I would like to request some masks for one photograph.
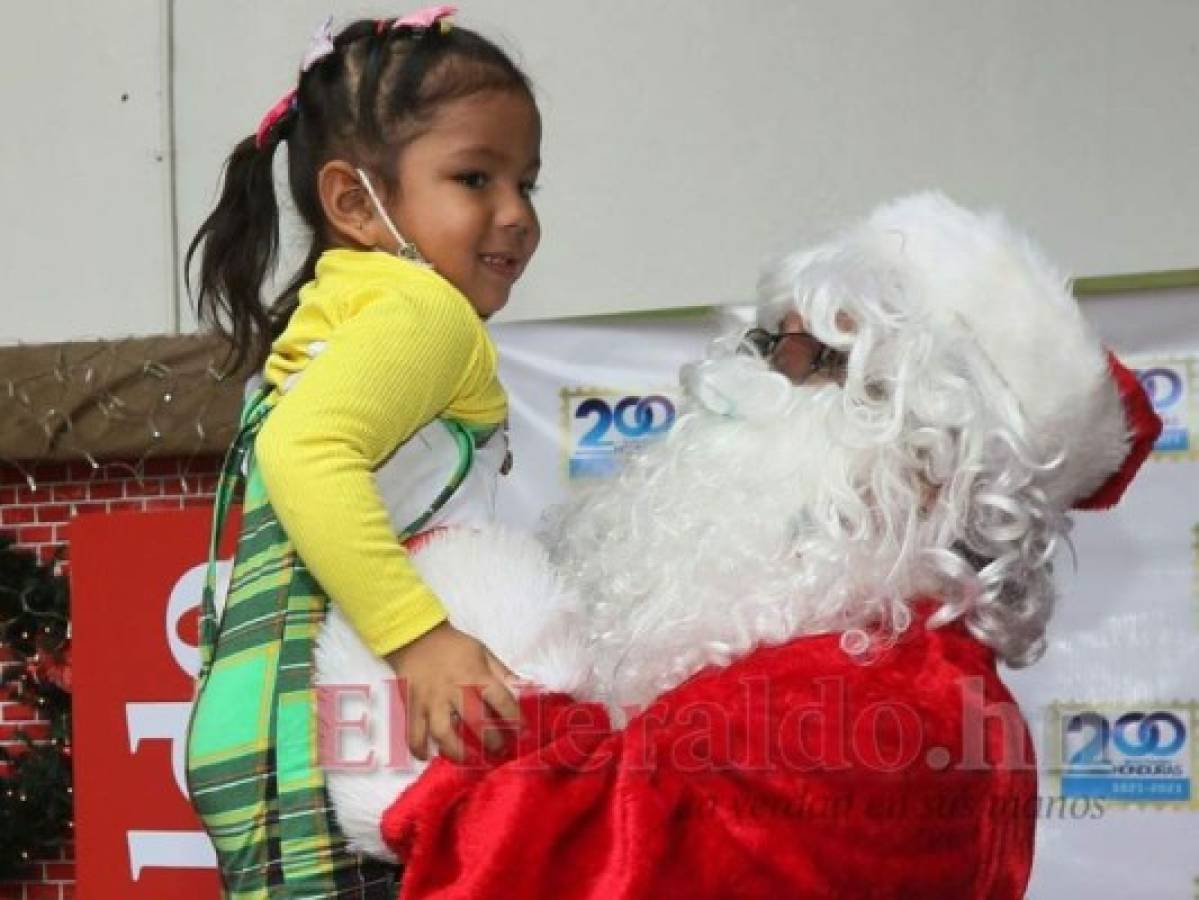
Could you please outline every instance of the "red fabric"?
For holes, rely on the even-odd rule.
[[[895,647],[870,665],[854,664],[843,655],[836,636],[814,636],[756,652],[722,670],[707,670],[665,695],[621,730],[613,730],[603,709],[555,694],[526,698],[515,755],[496,766],[456,766],[440,758],[383,816],[383,837],[406,863],[400,898],[466,898],[624,900],[631,898],[830,898],[994,900],[1023,897],[1032,861],[1036,797],[1035,763],[1027,730],[986,649],[956,625],[928,632],[920,620]]]
[[[1141,466],[1150,453],[1161,432],[1163,425],[1135,374],[1124,366],[1113,353],[1108,353],[1109,366],[1124,409],[1130,437],[1130,448],[1122,466],[1092,495],[1076,503],[1074,508],[1082,510],[1098,510],[1110,508],[1117,503]]]
[[[418,532],[402,542],[407,552],[411,554],[415,553],[424,547],[430,540],[443,534],[449,530],[449,526],[436,526],[423,531]]]

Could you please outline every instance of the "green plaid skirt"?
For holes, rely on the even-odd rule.
[[[313,650],[328,602],[317,582],[302,564],[269,503],[253,454],[254,439],[272,406],[265,388],[247,400],[238,435],[224,462],[218,487],[200,629],[201,671],[188,739],[187,770],[191,799],[216,849],[225,899],[240,900],[267,898],[343,898],[393,900],[397,889],[397,868],[352,853],[335,821],[317,754],[317,708],[314,688]],[[244,487],[243,512],[230,588],[221,617],[215,607],[217,545],[234,496]]]

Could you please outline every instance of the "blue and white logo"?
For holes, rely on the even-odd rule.
[[[1097,798],[1140,803],[1190,803],[1192,795],[1191,713],[1186,707],[1176,708],[1134,709],[1118,712],[1090,709],[1060,710],[1061,748],[1060,767],[1062,796]]]
[[[621,456],[632,448],[663,436],[674,423],[676,416],[675,400],[663,393],[636,394],[593,390],[563,391],[564,415],[567,444],[567,472],[570,479],[605,477],[615,473]]]
[[[1188,416],[1188,373],[1186,365],[1166,363],[1141,369],[1137,373],[1138,379],[1163,423],[1163,430],[1154,447],[1155,452],[1167,454],[1188,453],[1192,444]]]

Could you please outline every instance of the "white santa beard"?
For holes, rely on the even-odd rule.
[[[910,536],[926,528],[914,518],[921,501],[894,449],[869,443],[853,448],[856,429],[845,412],[842,389],[835,385],[778,391],[778,376],[745,380],[747,360],[706,363],[721,386],[720,397],[750,416],[727,416],[700,407],[681,417],[670,436],[632,459],[617,480],[586,493],[561,511],[550,534],[551,554],[566,580],[587,605],[596,697],[612,707],[640,707],[709,664],[725,665],[761,644],[778,644],[799,635],[860,628],[886,621],[906,628],[906,607],[892,608],[931,581],[921,575]]]

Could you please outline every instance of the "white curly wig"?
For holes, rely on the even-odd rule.
[[[1025,666],[1040,656],[1054,599],[1050,559],[1071,525],[1065,511],[1118,468],[1128,448],[1127,428],[1102,347],[1090,333],[1062,280],[1028,241],[997,218],[970,214],[935,193],[894,202],[821,247],[789,256],[765,272],[760,287],[759,322],[773,331],[788,310],[797,310],[818,340],[848,355],[843,383],[796,387],[758,358],[745,354],[738,333],[714,341],[706,360],[683,369],[684,411],[670,435],[631,459],[615,481],[581,494],[559,511],[546,533],[554,560],[589,606],[598,691],[613,706],[641,705],[708,664],[724,664],[763,643],[779,643],[801,634],[840,631],[846,652],[867,657],[909,627],[913,600],[928,596],[940,603],[931,627],[958,619],[1011,666]]]

